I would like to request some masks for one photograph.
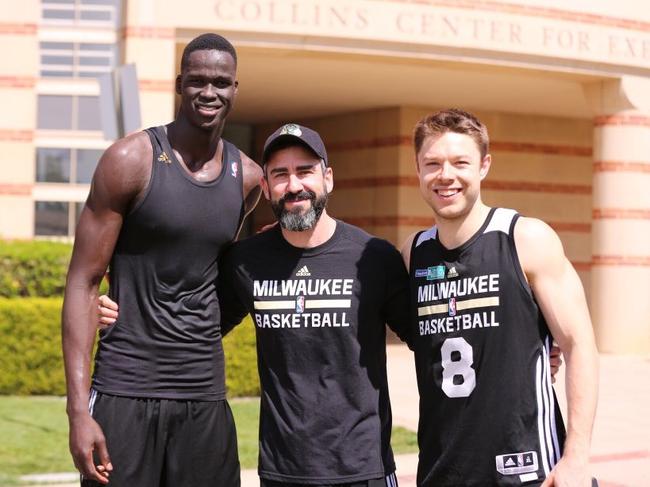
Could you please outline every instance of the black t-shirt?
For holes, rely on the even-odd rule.
[[[256,329],[259,372],[262,390],[261,401],[259,473],[262,479],[306,483],[335,483],[378,478],[393,472],[395,468],[390,444],[391,416],[386,374],[385,327],[386,322],[403,340],[408,326],[408,279],[401,256],[392,245],[338,220],[334,235],[322,245],[308,249],[293,248],[283,237],[278,227],[233,245],[223,260],[220,293],[223,311],[222,320],[224,330],[238,323],[245,314],[250,313]]]
[[[539,485],[560,458],[564,437],[564,428],[551,384],[549,361],[549,351],[552,340],[548,327],[527,283],[517,256],[513,234],[518,216],[514,210],[492,209],[483,225],[469,241],[456,249],[446,249],[439,240],[435,227],[417,236],[412,247],[410,265],[414,330],[412,338],[420,396],[420,418],[418,432],[420,451],[417,480],[419,486],[500,486]]]

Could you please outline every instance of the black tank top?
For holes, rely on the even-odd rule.
[[[526,281],[517,256],[513,234],[518,215],[514,210],[500,208],[491,210],[482,227],[468,242],[453,250],[446,249],[438,240],[435,226],[415,237],[411,251],[410,274],[414,321],[413,340],[420,397],[420,417],[418,433],[420,452],[417,480],[419,486],[502,486],[539,485],[559,459],[564,440],[564,427],[550,379],[549,348],[552,340],[546,323]]]
[[[119,320],[112,326],[101,333],[95,364],[93,387],[102,393],[135,397],[206,400],[219,400],[225,397],[224,361],[220,329],[220,310],[216,290],[218,256],[223,246],[235,238],[244,214],[244,204],[240,153],[236,147],[224,140],[221,174],[211,182],[197,182],[183,168],[174,155],[163,127],[147,129],[153,149],[153,163],[150,182],[142,200],[125,218],[110,265],[111,273],[110,295],[119,305]]]

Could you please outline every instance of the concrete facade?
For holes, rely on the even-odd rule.
[[[84,73],[83,50],[115,45],[112,64],[136,63],[138,73],[143,127],[170,121],[175,111],[174,80],[184,43],[202,31],[217,31],[232,40],[238,50],[240,93],[231,121],[247,129],[251,156],[257,157],[265,136],[281,122],[296,121],[311,125],[323,134],[336,176],[331,213],[399,245],[413,231],[433,224],[433,217],[419,195],[411,139],[412,127],[423,114],[453,105],[476,112],[489,128],[494,163],[483,190],[488,204],[517,208],[523,214],[544,219],[560,234],[568,256],[582,278],[590,303],[601,352],[650,353],[650,195],[650,49],[650,13],[642,1],[609,2],[518,0],[506,2],[471,0],[188,0],[182,3],[157,0],[109,0],[99,6],[78,0],[65,7],[55,0],[0,1],[5,13],[0,24],[0,46],[13,60],[0,66],[0,101],[5,109],[0,121],[0,236],[11,238],[47,237],[48,229],[56,227],[63,238],[72,236],[79,204],[83,203],[89,185],[80,178],[81,162],[109,145],[92,121],[83,127],[81,105],[100,95],[96,79]],[[50,128],[51,121],[42,113],[43,97],[72,97],[73,122],[70,128]],[[59,43],[74,43],[74,76],[52,76],[47,65],[56,59]],[[58,149],[70,152],[70,173],[62,181],[49,181],[44,169]],[[253,227],[271,221],[268,207],[262,205],[252,218]]]

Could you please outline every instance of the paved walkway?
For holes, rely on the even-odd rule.
[[[591,463],[593,475],[599,479],[601,487],[650,487],[650,357],[628,357],[601,355],[601,379],[598,411],[593,435]],[[418,408],[418,396],[412,356],[410,351],[403,345],[388,345],[389,379],[394,423],[416,431],[417,426]],[[415,477],[417,465],[417,454],[396,456],[400,487],[415,487]],[[259,481],[255,470],[244,470],[242,474],[242,487],[259,487]],[[560,373],[555,387],[566,419],[566,403],[564,395],[564,369]],[[57,487],[77,487],[78,483],[68,484],[58,484]]]

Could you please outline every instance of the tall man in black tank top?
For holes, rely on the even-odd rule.
[[[125,137],[112,145],[100,159],[77,231],[67,282],[63,314],[63,345],[67,386],[71,453],[85,485],[106,484],[117,486],[237,486],[240,482],[233,418],[226,402],[216,281],[218,250],[236,237],[245,214],[258,202],[261,168],[221,137],[225,120],[232,107],[237,90],[235,49],[225,38],[207,33],[190,42],[183,53],[176,89],[182,100],[178,116],[172,123]],[[122,305],[117,324],[101,332],[91,389],[90,357],[97,326],[97,289],[110,261],[112,297]]]
[[[589,486],[588,455],[597,394],[597,354],[589,315],[580,279],[565,256],[560,239],[550,227],[538,219],[519,217],[514,210],[489,208],[481,201],[480,186],[490,167],[487,130],[474,116],[460,110],[448,110],[425,117],[416,125],[414,138],[421,193],[434,212],[437,226],[409,238],[402,251],[410,273],[412,300],[412,337],[420,395],[420,420],[418,432],[420,451],[417,481],[419,486],[512,486],[527,485]],[[549,349],[554,337],[565,354],[567,365],[568,431],[566,437],[549,378]]]

